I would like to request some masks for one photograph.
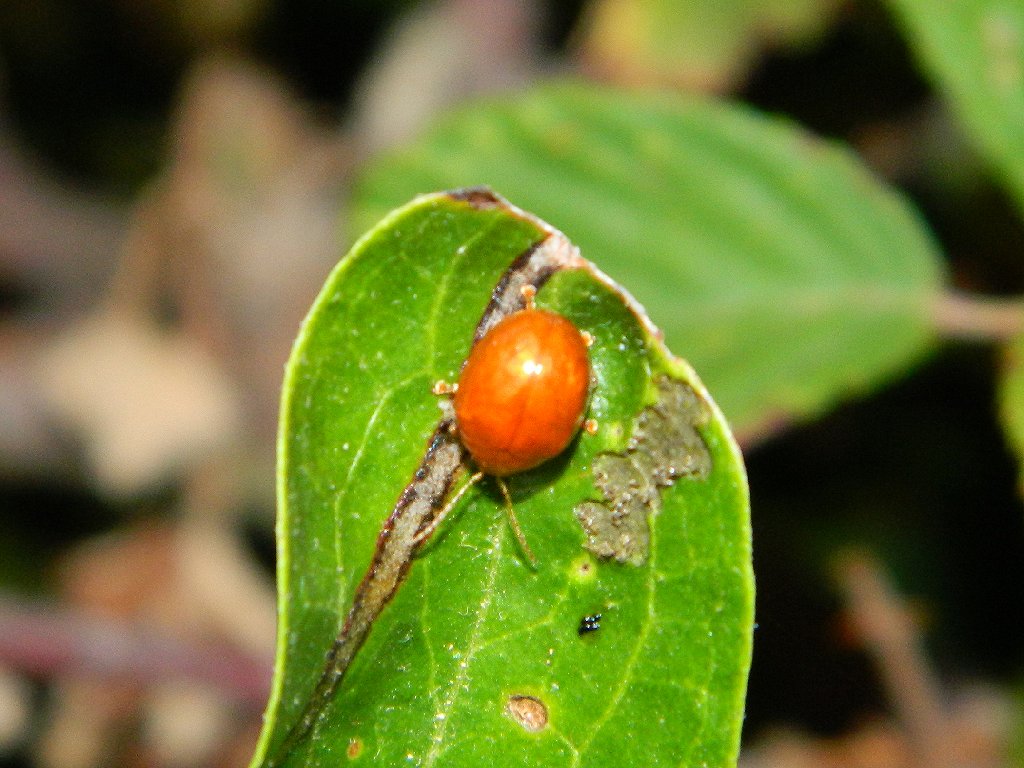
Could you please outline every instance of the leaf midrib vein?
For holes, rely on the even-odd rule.
[[[457,671],[449,686],[449,690],[440,712],[434,714],[444,714],[443,718],[435,720],[435,730],[430,750],[424,761],[424,768],[434,766],[440,754],[451,711],[460,692],[464,687],[474,657],[481,647],[480,637],[493,600],[493,595],[502,553],[502,542],[501,527],[492,521],[491,528],[491,562],[486,582],[482,590],[482,598],[465,651],[457,667]]]
[[[436,679],[438,667],[433,648],[429,642],[428,623],[429,613],[428,609],[429,603],[430,569],[427,563],[422,563],[422,574],[422,598],[419,617],[420,629],[424,637],[424,643],[427,659],[426,663],[428,671],[427,688],[431,700],[435,705],[435,709],[440,709],[440,704],[437,694]]]
[[[928,301],[938,295],[938,291],[924,288],[900,290],[863,285],[846,287],[837,291],[821,286],[811,289],[796,287],[752,293],[731,292],[713,296],[704,295],[698,302],[682,296],[678,302],[687,312],[706,321],[710,318],[727,318],[731,316],[756,312],[769,315],[805,318],[812,315],[839,310],[864,309],[872,312],[905,310],[908,305],[918,304],[923,308],[928,307]]]
[[[431,367],[435,365],[436,345],[436,332],[438,325],[438,316],[441,308],[448,297],[450,278],[457,271],[457,267],[467,258],[472,247],[498,226],[498,221],[496,220],[471,237],[463,241],[454,251],[455,256],[452,260],[450,269],[444,273],[441,281],[438,285],[434,301],[431,307],[427,324],[427,353],[425,357]],[[440,374],[432,369],[432,374],[435,378]]]

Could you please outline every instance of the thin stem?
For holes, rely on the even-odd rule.
[[[975,340],[1005,340],[1024,334],[1024,298],[1001,298],[973,295],[951,291],[940,294],[932,309],[932,321],[939,332],[948,337]]]
[[[171,679],[182,679],[212,684],[256,710],[264,705],[269,685],[271,660],[254,658],[226,645],[199,645],[124,622],[97,618],[46,604],[21,601],[9,595],[0,595],[0,664],[48,678],[74,673],[151,683]]]
[[[851,551],[838,558],[836,573],[847,602],[848,610],[864,646],[873,658],[891,702],[905,728],[915,753],[917,765],[930,768],[942,768],[953,765],[947,738],[949,724],[940,686],[928,662],[920,636],[905,602],[890,583],[880,564],[868,553]]]

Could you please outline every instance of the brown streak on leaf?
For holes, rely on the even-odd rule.
[[[524,288],[539,289],[558,271],[579,266],[580,259],[577,249],[559,233],[553,232],[534,244],[516,259],[498,282],[474,334],[475,343],[504,318],[526,307]]]
[[[330,701],[355,655],[369,634],[374,621],[395,593],[408,571],[417,546],[416,535],[443,501],[454,477],[464,460],[464,449],[450,430],[450,422],[445,418],[436,428],[424,459],[411,481],[402,492],[394,509],[382,528],[370,566],[355,592],[352,605],[340,634],[329,652],[325,669],[309,699],[301,717],[289,732],[276,754],[266,765],[273,766],[310,732]]]

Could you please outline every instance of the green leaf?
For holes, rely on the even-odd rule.
[[[1003,350],[1003,364],[998,386],[998,394],[999,412],[1004,433],[1021,466],[1019,486],[1024,491],[1024,337],[1019,337],[1007,343]]]
[[[888,0],[889,5],[904,25],[912,46],[927,74],[934,80],[977,145],[1007,185],[1024,210],[1024,6],[1017,0]]]
[[[786,419],[811,417],[852,392],[861,391],[906,368],[935,340],[929,316],[942,278],[935,244],[903,201],[876,182],[850,154],[777,120],[734,106],[668,95],[611,92],[579,85],[561,85],[471,107],[445,120],[413,147],[380,159],[363,178],[355,197],[355,220],[363,226],[419,191],[485,183],[549,221],[555,221],[585,254],[638,297],[665,333],[667,343],[695,365],[738,432],[745,433]]]
[[[673,84],[708,91],[721,91],[742,79],[761,47],[805,42],[820,33],[830,19],[835,3],[830,0],[790,0],[780,3],[764,3],[759,0],[719,0],[711,4],[705,0],[598,0],[589,4],[578,35],[582,40],[582,54],[588,64],[620,81]]]
[[[331,275],[303,327],[287,369],[279,447],[279,650],[272,698],[254,765],[603,766],[729,765],[735,763],[751,643],[753,594],[747,489],[741,459],[723,419],[688,366],[669,355],[620,292],[566,246],[567,262],[539,289],[537,303],[564,315],[593,336],[590,416],[597,429],[583,432],[562,457],[508,479],[517,517],[539,561],[535,570],[524,560],[491,480],[473,487],[420,551],[310,732],[288,735],[304,711],[374,553],[380,530],[421,462],[446,410],[430,388],[439,379],[454,381],[495,287],[519,256],[540,242],[568,244],[537,221],[480,193],[467,196],[429,195],[391,214],[359,242]],[[684,476],[656,488],[649,545],[635,565],[597,557],[578,517],[584,505],[623,496],[618,482],[594,477],[598,457],[629,456],[665,472],[659,451],[686,434],[690,453],[677,458]],[[388,540],[402,538],[396,523]]]

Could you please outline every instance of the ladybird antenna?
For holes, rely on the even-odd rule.
[[[499,487],[506,503],[506,509],[510,524],[517,538],[519,544],[523,552],[526,556],[532,568],[536,569],[537,563],[537,559],[527,542],[521,527],[515,514],[511,497],[507,485],[501,477],[495,476],[495,480]]]
[[[445,505],[437,515],[422,529],[417,533],[413,539],[413,543],[418,545],[430,537],[449,513],[468,490],[484,477],[484,472],[478,471],[471,476],[469,480],[465,483]]]

